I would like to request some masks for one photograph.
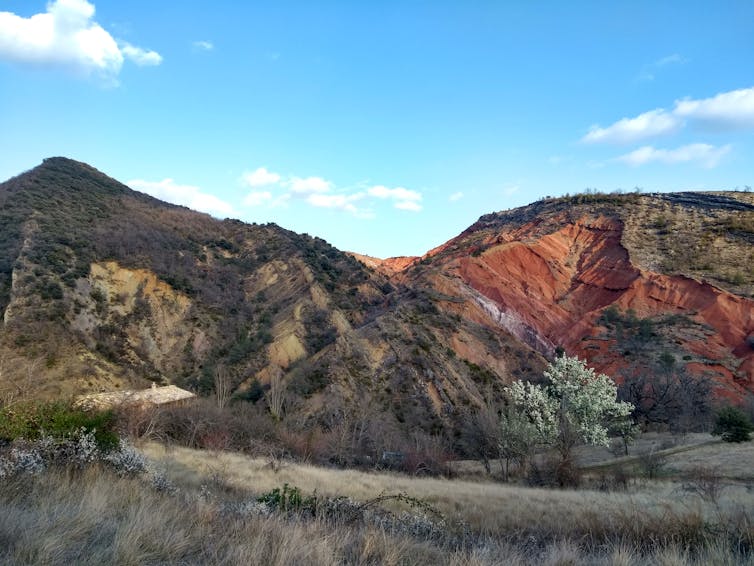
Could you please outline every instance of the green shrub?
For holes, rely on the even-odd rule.
[[[726,442],[734,442],[738,443],[750,440],[750,435],[754,428],[750,419],[744,412],[737,408],[729,406],[721,409],[718,413],[712,434],[716,436],[721,436],[722,440]]]
[[[69,404],[60,402],[46,403],[39,402],[2,408],[0,412],[0,439],[11,441],[18,439],[37,440],[44,434],[60,440],[74,438],[80,431],[93,432],[98,448],[103,451],[108,451],[118,446],[119,438],[114,429],[115,422],[113,413],[109,411],[101,412],[93,412],[75,408]]]
[[[299,488],[285,483],[282,489],[277,487],[271,491],[260,496],[257,501],[266,505],[272,509],[283,512],[287,512],[291,511],[296,512],[307,510],[314,510],[316,507],[316,496],[312,496],[304,497]]]

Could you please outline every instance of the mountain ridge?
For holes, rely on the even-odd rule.
[[[286,386],[288,411],[323,426],[335,415],[360,404],[398,430],[419,427],[428,432],[457,428],[460,416],[471,407],[501,403],[503,387],[513,379],[540,379],[545,362],[561,347],[621,381],[660,371],[661,367],[711,381],[717,396],[740,402],[751,398],[754,367],[754,271],[749,270],[754,234],[754,198],[748,193],[590,194],[542,200],[522,208],[483,215],[468,229],[422,256],[379,259],[339,251],[320,239],[291,232],[273,224],[259,225],[215,218],[135,192],[88,165],[53,157],[38,167],[0,184],[0,307],[4,313],[0,341],[0,390],[17,385],[35,370],[40,376],[23,386],[39,394],[53,396],[146,384],[150,380],[175,383],[209,395],[223,379],[237,399],[263,401],[275,382]]]
[[[5,214],[4,269],[0,275],[6,286],[3,313],[2,342],[7,376],[22,376],[31,362],[40,376],[27,386],[42,395],[53,396],[168,381],[210,395],[219,379],[227,379],[236,397],[256,402],[278,379],[286,385],[291,410],[308,419],[321,420],[358,402],[368,402],[398,428],[422,427],[428,431],[450,427],[454,410],[483,402],[489,384],[499,397],[504,375],[535,378],[545,361],[505,331],[492,331],[440,312],[428,292],[396,283],[319,239],[291,232],[272,224],[260,225],[217,219],[176,206],[159,203],[70,160],[52,159],[37,168],[0,185]],[[516,355],[510,359],[496,358],[504,348]],[[458,342],[456,351],[444,344]]]

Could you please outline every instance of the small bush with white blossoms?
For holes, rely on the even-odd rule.
[[[0,455],[0,479],[2,479],[17,475],[36,475],[45,470],[45,463],[38,450],[19,448],[14,447],[9,450],[7,456]]]
[[[127,440],[121,439],[119,442],[118,449],[105,454],[102,459],[110,465],[119,476],[136,476],[147,472],[147,459],[131,445]]]

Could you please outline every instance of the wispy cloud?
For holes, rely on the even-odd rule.
[[[464,193],[459,191],[452,194],[448,197],[449,202],[454,202],[458,201],[464,197]]]
[[[218,217],[227,217],[233,214],[234,209],[230,204],[210,194],[195,186],[178,184],[172,178],[167,178],[161,181],[150,181],[139,179],[128,181],[127,185],[134,189],[147,193],[157,198],[174,204],[186,206],[192,209],[208,213]]]
[[[637,78],[640,81],[651,81],[655,79],[657,72],[668,66],[685,64],[689,61],[684,57],[677,53],[675,53],[661,58],[643,67],[642,68]]]
[[[86,0],[56,0],[47,4],[47,11],[25,18],[10,12],[0,12],[0,59],[22,64],[65,68],[86,76],[95,74],[114,84],[125,60],[129,60],[140,66],[159,65],[163,60],[159,53],[123,42],[119,42],[94,20],[95,6]]]
[[[673,164],[684,163],[693,163],[705,168],[715,168],[721,160],[731,149],[730,145],[718,147],[709,144],[698,143],[681,146],[675,149],[658,149],[652,146],[644,146],[615,159],[635,167],[651,163]]]
[[[206,40],[201,40],[197,41],[194,41],[192,45],[196,49],[202,51],[210,51],[214,49],[214,46],[213,42]]]
[[[555,166],[560,165],[572,159],[568,156],[558,155],[553,155],[548,158],[548,163]]]

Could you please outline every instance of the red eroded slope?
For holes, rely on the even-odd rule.
[[[668,276],[641,269],[633,264],[621,241],[623,226],[619,219],[602,217],[568,222],[564,219],[562,228],[553,233],[536,237],[536,223],[524,225],[514,231],[500,233],[485,242],[485,251],[477,257],[460,252],[449,256],[445,269],[494,304],[494,308],[485,305],[489,324],[503,325],[536,348],[543,349],[561,345],[568,351],[588,360],[601,371],[613,372],[622,366],[621,356],[606,345],[588,339],[600,333],[596,322],[605,306],[615,305],[624,310],[631,308],[641,317],[683,313],[706,332],[675,339],[679,348],[705,359],[706,363],[688,364],[692,372],[713,374],[722,394],[735,398],[754,391],[754,351],[747,343],[747,337],[754,332],[754,301],[727,292],[706,283],[681,276]]]

